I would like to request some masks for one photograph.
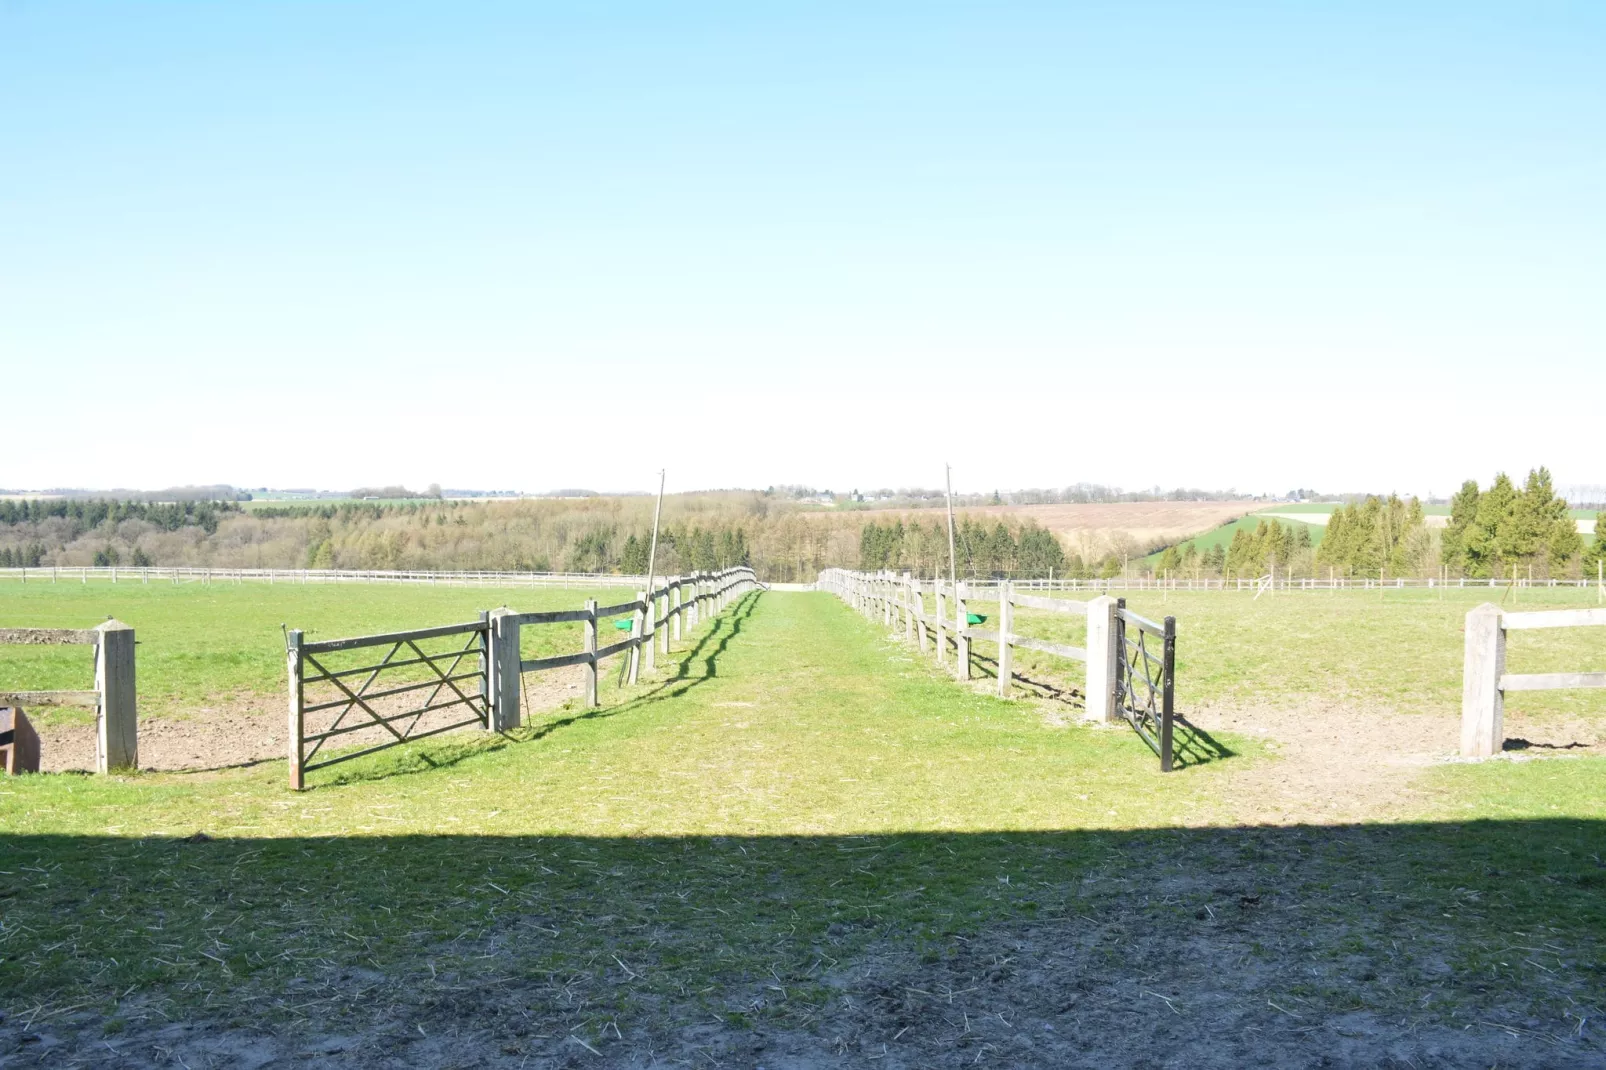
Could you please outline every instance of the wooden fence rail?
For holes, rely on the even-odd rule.
[[[1503,724],[1504,696],[1505,692],[1606,687],[1606,672],[1593,671],[1531,674],[1506,673],[1506,632],[1513,630],[1598,626],[1606,626],[1606,609],[1517,612],[1506,613],[1490,602],[1469,611],[1465,620],[1461,754],[1466,757],[1488,757],[1502,752],[1504,743]]]
[[[576,665],[586,667],[584,699],[588,708],[598,705],[598,668],[609,656],[628,654],[628,681],[636,683],[643,660],[651,672],[659,646],[666,655],[671,645],[747,590],[760,586],[751,567],[670,578],[650,592],[638,591],[633,600],[603,607],[589,599],[581,609],[519,613],[507,608],[481,613],[477,621],[359,637],[307,642],[299,629],[286,633],[289,688],[289,777],[292,790],[303,790],[308,772],[444,732],[476,725],[490,731],[508,731],[521,723],[520,696],[523,673]],[[523,627],[581,622],[583,647],[579,652],[529,659],[521,657],[521,634]],[[322,748],[331,739],[374,727],[388,733],[376,744],[319,758]],[[388,646],[379,662],[335,668],[322,659],[329,654]],[[599,647],[599,622],[629,614],[629,637]],[[307,714],[336,711],[331,724],[318,731],[308,731]],[[410,668],[415,678],[374,687],[383,675]],[[329,698],[308,704],[307,685],[324,685]],[[425,723],[425,716],[451,710],[449,724]],[[427,691],[420,702],[408,697]],[[425,649],[429,643],[442,644],[441,649]]]
[[[94,648],[94,690],[0,691],[0,706],[22,710],[29,706],[85,706],[97,709],[97,771],[103,773],[138,768],[135,630],[117,620],[109,620],[93,629],[0,628],[0,645],[88,645]]]

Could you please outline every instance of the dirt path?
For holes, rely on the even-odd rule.
[[[215,770],[285,759],[288,746],[288,721],[281,697],[260,695],[198,710],[188,716],[142,720],[139,726],[138,750],[140,767],[145,770],[178,771]],[[96,756],[94,724],[53,726],[40,729],[43,771],[93,770]],[[522,709],[526,717],[558,706],[581,693],[581,669],[573,668],[528,675]],[[342,745],[355,746],[385,739],[384,730],[377,727],[342,737]],[[461,718],[460,708],[432,714],[444,725]],[[431,727],[427,717],[419,727]]]
[[[1278,760],[1247,763],[1229,772],[1227,810],[1235,821],[1257,824],[1331,824],[1400,816],[1426,801],[1416,775],[1428,766],[1458,760],[1459,719],[1357,706],[1351,703],[1313,698],[1297,704],[1203,706],[1190,713],[1190,720],[1207,731],[1228,733],[1260,739]],[[1508,760],[1524,760],[1542,755],[1599,753],[1606,744],[1606,725],[1577,719],[1508,717],[1506,723]]]

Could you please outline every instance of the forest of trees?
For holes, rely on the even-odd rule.
[[[955,530],[955,553],[958,573],[967,577],[1010,576],[1020,578],[1082,575],[1081,559],[1067,556],[1055,535],[1032,522],[1008,524],[999,520],[990,525],[965,516],[960,518]],[[882,524],[871,521],[861,528],[858,568],[908,570],[920,576],[945,575],[950,570],[946,520],[924,523],[899,519]]]
[[[0,500],[0,567],[190,565],[215,567],[620,572],[639,575],[647,569],[654,501],[648,496],[472,502],[426,498],[399,502],[277,503],[250,511],[232,501],[168,503],[78,499]],[[1263,517],[1238,524],[1230,543],[1202,548],[1192,541],[1165,549],[1155,558],[1122,531],[1106,532],[1071,551],[1055,534],[1026,519],[959,513],[955,543],[961,576],[1111,578],[1128,569],[1181,576],[1260,576],[1275,568],[1281,576],[1430,576],[1444,568],[1451,577],[1594,575],[1606,551],[1602,533],[1583,539],[1544,468],[1537,468],[1520,488],[1501,474],[1485,490],[1469,480],[1454,497],[1449,518],[1428,518],[1417,500],[1372,496],[1338,507],[1325,529]],[[656,570],[662,575],[746,563],[770,581],[811,581],[825,567],[910,570],[924,577],[949,571],[946,517],[920,513],[867,515],[856,510],[821,509],[805,500],[771,492],[730,491],[666,497]]]
[[[1592,572],[1600,551],[1599,514],[1594,545],[1586,547],[1566,504],[1554,491],[1549,471],[1543,467],[1531,471],[1520,491],[1504,473],[1499,474],[1487,490],[1480,490],[1477,481],[1467,480],[1452,499],[1450,523],[1441,536],[1441,560],[1452,573],[1476,578],[1524,575],[1531,569],[1536,577],[1563,577],[1577,574],[1584,565]]]
[[[1180,575],[1260,576],[1275,566],[1280,574],[1293,576],[1388,577],[1437,575],[1441,567],[1450,578],[1566,578],[1595,574],[1606,553],[1606,525],[1598,523],[1593,540],[1585,541],[1565,501],[1556,494],[1550,473],[1542,466],[1531,471],[1520,489],[1502,472],[1485,491],[1470,479],[1453,498],[1447,527],[1430,527],[1419,499],[1372,496],[1340,506],[1330,516],[1319,543],[1314,548],[1307,526],[1264,518],[1253,530],[1239,526],[1229,546],[1198,552],[1192,542],[1162,551],[1154,569]]]

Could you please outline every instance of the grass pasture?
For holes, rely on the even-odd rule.
[[[141,715],[154,717],[183,716],[238,700],[283,702],[285,683],[285,644],[281,627],[300,628],[311,641],[474,620],[479,612],[506,604],[523,611],[579,608],[588,597],[609,606],[631,598],[627,589],[499,588],[373,585],[96,582],[10,584],[0,587],[0,627],[87,628],[114,617],[135,628],[138,640],[137,663]],[[0,690],[84,689],[92,686],[93,666],[86,647],[0,647]],[[580,624],[529,627],[520,632],[526,658],[580,650]],[[40,709],[38,719],[85,719],[85,712]]]
[[[1283,819],[1310,761],[1276,718],[1215,729],[1230,756],[1166,776],[1130,731],[1085,726],[1059,701],[1002,700],[939,675],[928,660],[823,593],[754,594],[683,641],[653,680],[611,692],[600,710],[557,707],[506,737],[451,736],[312,775],[307,793],[286,792],[283,765],[103,778],[54,774],[0,783],[0,1058],[15,1066],[139,1065],[534,1066],[1591,1066],[1606,1063],[1601,993],[1606,987],[1606,762],[1593,747],[1538,761],[1382,763],[1364,819]],[[1453,727],[1462,614],[1476,601],[1373,594],[1134,598],[1137,612],[1178,616],[1184,712],[1322,709],[1337,717]],[[1605,667],[1598,647],[1555,633],[1526,633],[1512,671]],[[1583,700],[1533,714],[1568,724],[1606,718]],[[1017,630],[1041,636],[1067,619],[1022,615]],[[1078,675],[1020,658],[1018,671]]]

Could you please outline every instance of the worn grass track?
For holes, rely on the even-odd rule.
[[[0,785],[0,1056],[20,1065],[93,1065],[113,1050],[130,1065],[274,1064],[310,1054],[344,1066],[915,1066],[1334,1065],[1598,1065],[1606,1056],[1595,1018],[1606,967],[1601,762],[1595,758],[1432,771],[1432,807],[1373,825],[1241,827],[1223,823],[1235,768],[1273,760],[1235,739],[1235,757],[1165,778],[1131,734],[1059,724],[1034,702],[1002,702],[953,684],[826,595],[752,596],[690,639],[663,675],[595,712],[568,708],[505,739],[455,740],[340,766],[297,797],[283,791],[283,767],[210,774],[28,778]]]

